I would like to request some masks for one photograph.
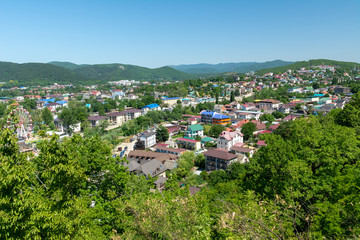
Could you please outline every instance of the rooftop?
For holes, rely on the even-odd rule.
[[[221,159],[228,160],[236,159],[238,157],[234,154],[229,153],[225,150],[215,149],[211,149],[204,153],[204,157],[205,156],[213,157]]]

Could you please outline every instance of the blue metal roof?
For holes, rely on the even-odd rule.
[[[56,101],[56,103],[63,104],[67,103],[67,101]]]
[[[165,98],[162,100],[173,100],[182,99],[179,97],[175,97],[171,98]]]
[[[49,99],[41,99],[38,101],[51,102],[55,102],[55,99],[53,98]]]
[[[155,108],[160,107],[158,104],[154,103],[147,105],[141,109],[148,108],[152,109]]]

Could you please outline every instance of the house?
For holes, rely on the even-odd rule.
[[[164,164],[162,164],[159,160],[153,159],[140,164],[137,160],[130,160],[128,163],[124,162],[121,164],[128,169],[125,169],[130,172],[134,173],[138,175],[148,177],[148,176],[152,177],[159,176],[166,178],[166,171],[167,169]]]
[[[242,146],[244,145],[239,144],[235,144],[235,145],[231,147],[230,152],[232,152],[234,154],[243,154],[249,157],[250,158],[252,157],[255,151],[253,151],[255,150],[250,148],[244,147]]]
[[[225,149],[229,151],[231,147],[235,145],[237,143],[243,143],[243,134],[239,131],[230,132],[228,131],[223,131],[219,136],[217,140],[217,148]]]
[[[338,94],[348,94],[352,91],[350,91],[350,87],[346,87],[338,86],[334,88],[334,92]]]
[[[115,124],[120,125],[126,122],[127,113],[123,112],[111,112],[106,114],[107,116],[108,118],[109,116],[109,121],[111,124]]]
[[[277,109],[279,108],[281,103],[280,102],[280,101],[272,99],[265,99],[263,100],[262,100],[258,102],[259,108],[266,108]]]
[[[258,142],[256,144],[257,146],[262,147],[267,145],[264,140],[258,140]]]
[[[62,105],[56,102],[52,102],[44,104],[44,107],[50,107],[52,109],[56,110],[58,108],[62,107]]]
[[[179,134],[180,130],[180,126],[178,125],[171,125],[173,126],[168,126],[166,127],[169,133],[169,137],[176,136],[174,135]]]
[[[128,109],[123,111],[125,114],[126,112],[126,121],[136,119],[136,118],[141,116],[142,115],[142,111],[139,109]]]
[[[285,114],[289,114],[291,109],[289,104],[284,104],[277,110],[280,112]]]
[[[154,132],[145,132],[141,134],[138,140],[137,147],[140,148],[148,148],[153,146],[156,145],[156,133]]]
[[[81,130],[81,124],[80,122],[72,125],[73,126],[68,126],[64,125],[63,121],[61,119],[57,118],[55,118],[54,121],[55,126],[59,131],[63,133],[68,131],[70,128],[72,132],[80,132]]]
[[[211,149],[204,153],[205,159],[205,167],[206,171],[211,171],[223,169],[223,170],[227,169],[228,166],[234,162],[236,162],[238,157],[234,154],[230,153],[225,150],[221,149]]]
[[[266,124],[261,122],[262,121],[256,120],[252,120],[251,122],[255,124],[256,124],[256,129],[259,130],[265,130],[266,128]]]
[[[128,162],[135,160],[140,165],[152,160],[157,160],[161,162],[166,168],[171,170],[175,167],[180,156],[167,153],[156,152],[150,151],[138,150],[134,150],[136,151],[130,151],[127,157]],[[134,163],[135,168],[138,167]]]
[[[214,112],[218,113],[222,113],[226,111],[226,107],[224,105],[216,104],[214,107]]]
[[[163,153],[167,153],[179,156],[183,153],[187,151],[186,149],[176,148],[170,148],[165,146],[157,145],[156,148],[156,152]]]
[[[186,131],[184,135],[188,137],[194,137],[198,136],[202,137],[204,135],[203,133],[204,129],[200,124],[196,124],[194,125],[188,126]]]
[[[146,106],[142,108],[142,110],[144,113],[145,115],[148,111],[152,111],[161,110],[161,108],[158,104],[154,103],[147,105]]]
[[[164,104],[168,104],[169,107],[171,107],[176,104],[177,104],[178,101],[182,102],[182,99],[179,97],[175,97],[171,98],[164,98],[162,99],[163,103]]]
[[[240,108],[239,109],[247,111],[252,109],[256,108],[256,105],[252,102],[247,102],[247,103],[240,105]]]
[[[183,148],[196,151],[201,149],[201,141],[199,141],[187,138],[183,137],[185,138],[177,138],[176,141],[177,145],[181,148]]]
[[[198,123],[198,119],[196,118],[189,118],[186,120],[188,124],[193,125],[197,124]]]
[[[105,120],[109,118],[108,117],[97,115],[99,116],[89,116],[88,119],[89,120],[92,127],[98,126],[99,125],[101,120]]]
[[[226,125],[230,123],[231,123],[231,118],[225,115],[220,114],[212,111],[206,110],[205,110],[201,112],[201,121],[205,123],[212,124]]]

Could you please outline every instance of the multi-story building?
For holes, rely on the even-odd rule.
[[[225,170],[232,163],[237,161],[237,156],[226,151],[227,150],[217,149],[211,149],[204,153],[205,159],[206,157],[205,164],[205,169],[208,171],[220,170],[221,169]]]
[[[185,132],[185,136],[190,137],[194,137],[198,136],[202,137],[204,135],[203,132],[204,128],[199,124],[195,124],[195,125],[188,126],[186,131]]]
[[[152,111],[161,110],[161,108],[158,104],[154,103],[147,105],[146,106],[142,108],[143,113],[145,114],[149,111]]]
[[[177,145],[181,148],[197,151],[197,150],[201,149],[201,141],[199,141],[187,138],[177,138],[176,141]]]
[[[219,136],[217,140],[217,148],[224,149],[229,151],[233,145],[234,146],[237,143],[243,143],[243,134],[239,131],[230,132],[228,131],[223,131]]]
[[[120,125],[126,122],[127,113],[123,112],[111,112],[106,114],[109,118],[109,122],[112,124],[116,124]]]
[[[126,112],[126,120],[132,120],[136,118],[141,116],[142,115],[142,111],[139,109],[128,109],[123,111],[125,114]]]
[[[179,97],[175,97],[171,98],[164,98],[162,99],[163,103],[164,104],[168,104],[169,107],[171,107],[176,104],[177,104],[178,101],[182,101],[183,100]]]
[[[212,124],[226,125],[230,123],[231,123],[231,118],[228,116],[217,113],[212,111],[206,110],[205,110],[201,112],[201,121],[205,123]]]
[[[259,108],[264,108],[264,107],[273,109],[277,109],[279,108],[281,103],[280,102],[280,101],[273,99],[265,99],[263,100],[262,100],[258,102]]]
[[[143,148],[148,148],[153,146],[156,145],[156,133],[154,132],[145,132],[141,134],[139,139],[138,142],[138,147]]]

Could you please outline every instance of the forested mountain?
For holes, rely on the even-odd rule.
[[[175,65],[169,66],[171,67],[184,72],[191,74],[201,74],[216,73],[235,72],[244,73],[250,71],[255,71],[266,68],[270,68],[282,66],[292,64],[293,62],[284,61],[280,60],[273,60],[275,61],[261,62],[263,63],[255,62],[247,62],[231,63],[209,64],[202,63],[202,64]]]
[[[301,68],[308,68],[311,66],[327,65],[338,66],[342,68],[344,70],[348,71],[354,68],[355,65],[359,65],[359,63],[351,62],[346,62],[333,60],[323,59],[313,59],[313,60],[297,62],[289,65],[272,68],[268,68],[260,70],[256,73],[261,74],[263,74],[268,72],[279,73],[285,72],[288,70],[298,70]]]
[[[88,79],[75,72],[69,70],[64,68],[48,64],[38,63],[30,63],[20,64],[8,62],[0,62],[0,82],[8,82],[12,79],[13,84],[18,86],[22,85],[26,86],[35,85],[40,85],[56,83],[62,84],[69,83],[76,84],[86,82],[88,81]]]
[[[80,65],[69,62],[68,62],[53,61],[48,63],[49,64],[57,66],[68,69],[72,70],[78,68],[86,66],[89,66],[89,64],[82,64]]]
[[[39,63],[28,63],[20,64],[8,62],[0,62],[0,82],[7,82],[9,86],[22,86],[45,85],[56,83],[63,84],[88,84],[103,83],[107,81],[113,81],[125,79],[134,80],[142,80],[146,81],[153,80],[182,80],[192,78],[192,76],[169,67],[164,67],[153,69],[133,65],[113,64],[89,65],[78,65],[68,62],[50,62],[49,64]],[[8,83],[12,80],[10,84]]]
[[[153,69],[132,65],[122,64],[99,64],[97,65],[90,65],[82,67],[76,68],[72,71],[74,71],[89,79],[98,79],[104,81],[114,81],[123,79],[136,80],[182,80],[191,78],[192,76],[188,74],[169,67],[164,67]]]

